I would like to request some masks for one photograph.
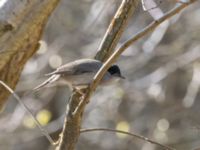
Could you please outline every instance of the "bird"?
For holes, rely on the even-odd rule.
[[[92,81],[94,77],[103,64],[101,61],[93,59],[80,59],[68,63],[59,67],[54,71],[45,75],[49,77],[49,78],[39,85],[33,89],[37,91],[44,87],[53,83],[61,79],[62,80],[64,80],[67,85],[74,90],[78,90],[78,91],[89,86],[89,85]],[[100,85],[106,85],[120,79],[124,79],[126,78],[122,76],[121,73],[120,69],[118,65],[112,65],[107,71],[100,82]]]

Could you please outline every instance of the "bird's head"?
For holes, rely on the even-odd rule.
[[[117,77],[124,79],[126,78],[122,76],[121,73],[120,68],[116,65],[112,65],[108,70],[108,71],[112,76]]]

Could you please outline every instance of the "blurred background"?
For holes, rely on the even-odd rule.
[[[164,23],[151,34],[141,39],[126,50],[116,63],[120,66],[123,75],[127,79],[106,87],[99,87],[93,96],[85,111],[83,119],[82,128],[109,128],[127,131],[147,137],[157,142],[174,147],[179,150],[189,150],[200,149],[200,91],[199,93],[200,82],[200,3],[196,2],[179,14]],[[41,45],[37,53],[27,62],[17,87],[16,91],[22,99],[35,115],[40,122],[48,131],[55,140],[59,138],[59,133],[61,132],[65,114],[65,109],[71,93],[69,88],[62,85],[46,88],[34,93],[30,92],[34,87],[42,82],[46,79],[45,74],[50,72],[61,65],[74,60],[84,58],[93,58],[97,52],[99,45],[112,18],[121,2],[121,0],[62,0],[57,8],[51,16],[40,43]],[[49,143],[36,126],[33,120],[16,101],[11,95],[10,98],[0,116],[0,150],[44,150],[53,149]],[[162,148],[149,143],[126,135],[104,132],[92,132],[88,133],[81,133],[76,149],[87,150],[158,150]],[[155,19],[175,6],[178,5],[175,0],[157,0],[156,8],[152,9],[149,12],[142,10],[142,3],[132,18],[118,45],[119,46]]]

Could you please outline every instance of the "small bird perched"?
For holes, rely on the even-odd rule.
[[[94,77],[100,68],[102,67],[103,63],[100,61],[92,59],[81,59],[66,64],[59,67],[54,71],[50,73],[46,74],[46,76],[50,76],[48,79],[41,84],[34,88],[34,90],[38,90],[43,87],[50,84],[55,82],[56,81],[61,79],[65,81],[69,87],[71,87],[74,89],[79,90],[83,88],[86,88],[92,81]],[[119,67],[116,65],[112,65],[105,74],[100,83],[102,85],[106,84],[118,79],[123,78],[124,80],[124,78],[121,74]]]

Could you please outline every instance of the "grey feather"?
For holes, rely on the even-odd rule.
[[[45,81],[33,89],[33,90],[37,91],[43,87],[59,79],[60,77],[60,75],[53,75],[50,77]]]
[[[46,74],[46,76],[54,75],[54,74],[71,75],[79,75],[85,73],[94,72],[99,70],[102,65],[102,62],[98,61],[99,60],[87,59],[83,59],[79,60],[76,61],[72,62],[71,62],[58,68],[53,72]]]

